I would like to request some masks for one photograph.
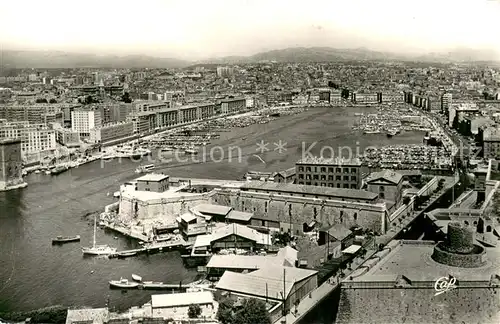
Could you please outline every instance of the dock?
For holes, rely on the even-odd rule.
[[[110,258],[124,258],[131,257],[135,256],[139,254],[150,254],[159,252],[163,252],[175,250],[189,246],[190,244],[186,242],[182,239],[173,240],[164,242],[146,244],[144,247],[135,249],[120,251],[117,252],[108,256]]]

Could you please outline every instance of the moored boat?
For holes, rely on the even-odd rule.
[[[189,154],[194,155],[198,154],[198,151],[193,148],[189,148],[184,150],[185,154]]]
[[[135,171],[135,173],[142,173],[149,172],[155,169],[155,165],[153,164],[150,164],[146,165],[142,165],[138,167]]]
[[[142,282],[142,277],[138,275],[134,274],[132,274],[132,278],[133,280],[138,282]]]
[[[110,287],[115,288],[130,289],[134,288],[138,288],[139,284],[140,283],[134,282],[129,282],[128,279],[122,278],[119,280],[115,280],[109,281],[109,283]]]
[[[145,289],[165,289],[172,288],[172,285],[170,284],[166,284],[162,282],[147,281],[142,283],[142,287]]]
[[[94,219],[94,227],[93,246],[91,247],[82,247],[82,251],[84,255],[89,255],[93,256],[106,255],[114,254],[117,250],[116,248],[113,248],[107,245],[96,245],[96,236],[97,220],[95,216]]]
[[[51,174],[53,175],[57,175],[69,169],[65,166],[61,166],[63,165],[55,167],[52,171],[51,169]]]
[[[118,258],[124,258],[133,256],[137,255],[137,252],[135,251],[126,251],[124,252],[119,252],[116,254]]]
[[[77,236],[57,236],[56,238],[52,239],[52,244],[62,244],[71,242],[75,242],[80,241],[80,235],[75,235]]]

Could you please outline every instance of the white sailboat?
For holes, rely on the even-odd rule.
[[[109,255],[115,253],[118,249],[111,247],[107,245],[96,245],[96,227],[97,229],[96,216],[94,219],[94,227],[93,246],[91,247],[82,247],[82,251],[84,255]]]

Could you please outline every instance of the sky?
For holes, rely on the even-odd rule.
[[[27,50],[56,50],[102,54],[139,54],[187,59],[197,59],[237,55],[250,55],[263,51],[293,47],[325,46],[339,48],[364,48],[401,53],[417,53],[440,52],[460,47],[500,50],[500,34],[498,24],[500,13],[500,0],[309,0],[305,1],[291,0],[147,0],[138,1],[120,0],[87,0],[78,2],[65,0],[2,0],[0,7],[0,48]]]

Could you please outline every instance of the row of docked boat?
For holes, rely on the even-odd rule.
[[[141,277],[132,273],[132,281],[125,278],[120,278],[120,280],[113,280],[109,281],[110,288],[127,289],[148,289],[157,290],[168,289],[185,288],[187,285],[177,284],[167,284],[162,282],[148,281],[143,281]]]

